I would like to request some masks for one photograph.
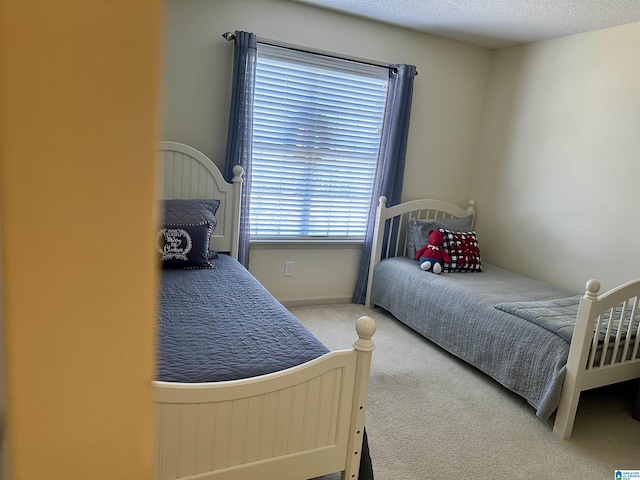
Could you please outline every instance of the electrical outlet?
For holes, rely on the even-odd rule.
[[[294,262],[290,261],[286,261],[288,262],[285,262],[284,272],[284,276],[293,276],[294,268]]]

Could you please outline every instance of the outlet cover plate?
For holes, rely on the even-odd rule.
[[[285,261],[284,276],[293,276],[294,268],[294,262],[288,261],[286,263]]]

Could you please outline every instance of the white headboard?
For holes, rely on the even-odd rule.
[[[162,170],[163,180],[161,191],[161,199],[220,199],[220,206],[216,214],[217,225],[211,238],[211,249],[221,252],[229,252],[231,256],[237,259],[242,180],[243,168],[236,165],[233,170],[234,175],[232,183],[227,183],[217,166],[204,154],[192,147],[176,142],[164,141],[159,143],[158,147],[160,166]]]

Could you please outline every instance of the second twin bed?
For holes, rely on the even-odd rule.
[[[466,210],[440,200],[418,200],[386,208],[384,196],[378,208],[366,304],[382,307],[425,337],[484,372],[509,389],[525,398],[536,410],[537,415],[546,420],[556,411],[554,433],[567,439],[571,434],[581,391],[640,377],[640,279],[621,285],[604,294],[599,293],[600,284],[593,279],[588,282],[583,296],[482,262],[472,225],[475,213],[473,201]],[[423,244],[429,229],[444,230],[460,257],[451,272],[436,275],[422,271],[413,253]]]

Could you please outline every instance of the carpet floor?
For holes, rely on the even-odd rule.
[[[425,339],[380,309],[368,310],[364,306],[347,304],[289,308],[330,350],[350,348],[355,335],[354,321],[362,315],[371,316],[377,323],[368,398],[366,425],[374,471],[376,480],[424,480],[450,478],[489,479],[563,479],[598,480],[615,479],[614,470],[640,470],[640,423],[631,417],[630,410],[638,382],[630,382],[582,393],[572,437],[565,441],[552,434],[552,418],[546,421],[536,417],[533,407],[486,375]],[[338,480],[340,474],[319,477],[323,480]]]

